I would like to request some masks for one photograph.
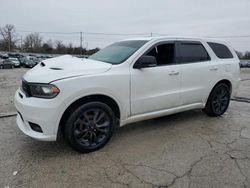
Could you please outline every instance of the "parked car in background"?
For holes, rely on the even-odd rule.
[[[28,68],[32,68],[37,65],[37,63],[29,59],[26,59],[24,62],[23,67]]]
[[[250,60],[241,60],[240,63],[240,67],[243,68],[250,68]]]
[[[37,66],[37,63],[29,58],[28,58],[24,56],[24,57],[19,58],[19,59],[21,63],[22,67],[27,68],[31,68],[35,66],[36,64]]]
[[[0,56],[0,69],[2,69],[3,61],[3,60]]]
[[[13,63],[14,67],[20,67],[21,64],[20,63],[18,59],[19,58],[15,58],[11,57],[8,59]]]
[[[27,59],[33,61],[35,65],[34,66],[38,64],[40,61],[41,63],[41,60],[35,56],[26,56]]]
[[[42,55],[38,57],[42,60],[48,59],[53,57],[49,55]]]
[[[8,59],[0,59],[0,69],[13,69],[14,67],[14,66],[13,62]]]
[[[209,39],[166,37],[154,37],[152,38],[140,38],[120,41],[103,49],[86,59],[74,57],[68,55],[45,60],[37,66],[29,71],[23,76],[22,85],[15,95],[15,105],[18,113],[17,118],[17,124],[22,131],[29,136],[44,141],[55,141],[60,132],[64,135],[71,147],[81,152],[91,152],[101,148],[109,141],[116,128],[130,123],[167,115],[193,109],[202,109],[209,116],[219,116],[225,113],[229,105],[231,96],[235,95],[240,82],[239,60],[234,50],[224,42]]]
[[[10,57],[6,54],[0,54],[0,59],[8,59]]]
[[[27,58],[24,56],[23,57],[19,57],[18,59],[20,63],[20,65],[24,67],[24,62],[25,62]]]
[[[18,53],[9,53],[7,54],[9,58],[16,58],[23,57],[23,55]]]

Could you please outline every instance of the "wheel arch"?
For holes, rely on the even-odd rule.
[[[226,79],[221,79],[223,80],[218,81],[214,86],[211,91],[215,88],[218,84],[223,83],[229,87],[230,91],[231,94],[232,90],[232,84],[230,80]]]
[[[214,89],[218,84],[223,83],[225,84],[229,87],[230,91],[230,95],[232,92],[232,82],[228,79],[222,79],[218,81],[213,85],[212,89],[210,89],[209,95],[207,97],[205,103],[206,105],[208,98],[209,100],[209,97]]]
[[[117,101],[111,97],[107,95],[103,94],[90,94],[92,95],[88,95],[75,100],[75,101],[70,104],[63,113],[60,119],[59,125],[57,133],[58,134],[59,132],[64,130],[65,123],[73,110],[74,110],[81,105],[85,103],[94,101],[101,102],[102,102],[110,107],[113,111],[119,122],[119,120],[121,116],[121,111]]]

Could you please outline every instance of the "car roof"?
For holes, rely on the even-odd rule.
[[[158,37],[139,37],[135,38],[125,39],[122,41],[136,40],[149,41],[166,40],[187,40],[191,41],[189,40],[199,41],[210,42],[214,42],[223,44],[227,44],[226,43],[224,40],[216,39],[218,38],[198,37],[193,37],[177,36],[160,36]]]

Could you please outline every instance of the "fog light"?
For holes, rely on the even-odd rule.
[[[29,124],[32,130],[38,132],[42,133],[43,132],[40,126],[37,124],[30,122],[29,123]]]

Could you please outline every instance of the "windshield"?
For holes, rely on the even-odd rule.
[[[109,63],[114,64],[119,64],[125,61],[126,60],[142,46],[149,41],[144,41],[140,40],[136,41],[137,40],[133,40],[129,41],[123,41],[112,44],[101,50],[89,57],[89,59],[91,59]]]

